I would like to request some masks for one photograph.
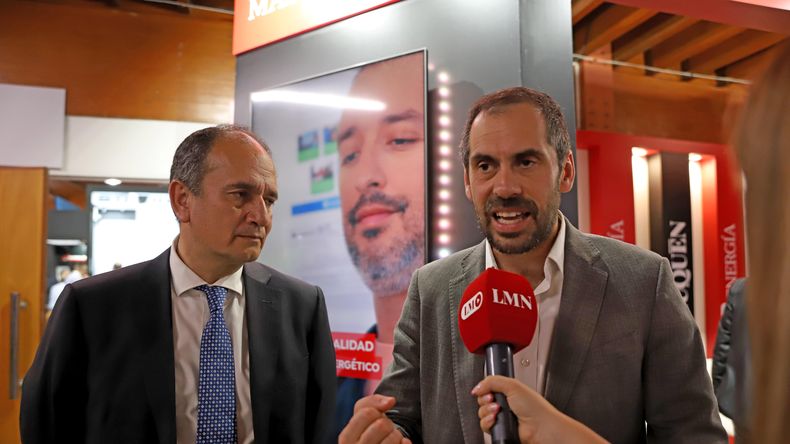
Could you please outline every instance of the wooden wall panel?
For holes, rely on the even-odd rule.
[[[9,396],[10,293],[18,291],[21,299],[27,303],[26,308],[20,310],[18,319],[19,347],[18,378],[22,378],[32,362],[41,334],[45,291],[44,280],[46,213],[44,208],[47,174],[44,168],[16,168],[0,167],[0,218],[0,243],[2,250],[0,257],[0,442],[7,443],[19,442],[19,398],[11,400]]]
[[[646,76],[634,69],[613,69],[611,85],[614,98],[614,128],[610,124],[605,127],[597,126],[594,119],[583,120],[583,127],[579,129],[617,132],[626,134],[726,144],[729,140],[736,111],[748,91],[744,85],[730,84],[724,87],[717,87],[714,82],[705,80],[681,81],[676,76],[664,75]],[[594,84],[601,76],[585,76],[582,72],[582,98],[587,90],[597,90],[602,86]],[[582,114],[586,114],[583,107]]]
[[[185,14],[146,4],[122,0],[114,7],[102,2],[85,0],[1,0],[0,8],[0,82],[30,85],[61,87],[67,89],[67,114],[97,116],[211,122],[230,122],[234,116],[232,106],[235,78],[235,58],[231,55],[232,25],[231,16],[216,14]]]

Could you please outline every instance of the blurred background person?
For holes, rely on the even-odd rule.
[[[58,282],[52,285],[49,291],[47,302],[47,309],[52,311],[58,298],[66,286],[83,278],[83,275],[77,270],[64,269],[61,273],[61,280]]]
[[[747,412],[749,411],[747,394],[751,384],[748,324],[746,318],[745,301],[744,303],[746,279],[738,279],[729,287],[727,303],[719,323],[713,357],[712,376],[714,391],[721,412],[733,421],[737,443],[747,438],[749,430]]]

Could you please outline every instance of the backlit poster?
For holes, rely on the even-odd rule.
[[[279,198],[273,209],[273,227],[260,258],[262,262],[321,287],[325,294],[337,357],[337,373],[340,378],[336,431],[345,424],[358,397],[371,393],[391,360],[393,334],[413,271],[426,261],[426,234],[425,51],[419,51],[263,91],[252,93],[252,129],[270,145],[277,168]]]

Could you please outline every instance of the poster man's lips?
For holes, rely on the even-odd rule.
[[[354,219],[356,223],[360,223],[365,219],[370,218],[376,216],[388,216],[398,211],[398,210],[389,206],[379,205],[367,205],[362,207],[357,211],[355,212]]]

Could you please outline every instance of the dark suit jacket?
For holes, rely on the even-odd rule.
[[[175,379],[170,286],[169,253],[168,249],[156,259],[77,282],[66,288],[55,307],[33,363],[24,380],[20,418],[22,442],[27,443],[176,443]],[[335,400],[335,360],[322,290],[257,263],[247,263],[243,271],[250,361],[250,390],[255,441],[259,443],[317,443],[322,441],[330,420]]]
[[[714,351],[712,373],[714,390],[718,401],[720,411],[733,420],[736,430],[736,440],[747,442],[750,430],[749,423],[751,380],[749,334],[746,314],[745,293],[746,279],[738,279],[731,285],[725,309],[719,324]]]
[[[728,438],[721,424],[707,370],[702,342],[697,326],[674,284],[668,261],[654,253],[615,240],[581,233],[566,220],[563,290],[547,364],[544,397],[558,409],[614,443],[725,444]],[[387,414],[414,443],[480,444],[483,439],[477,416],[478,406],[470,391],[484,376],[484,357],[467,352],[458,330],[458,308],[464,289],[484,270],[485,251],[483,243],[422,267],[415,272],[395,334],[394,362],[376,392],[396,397],[397,405]]]

